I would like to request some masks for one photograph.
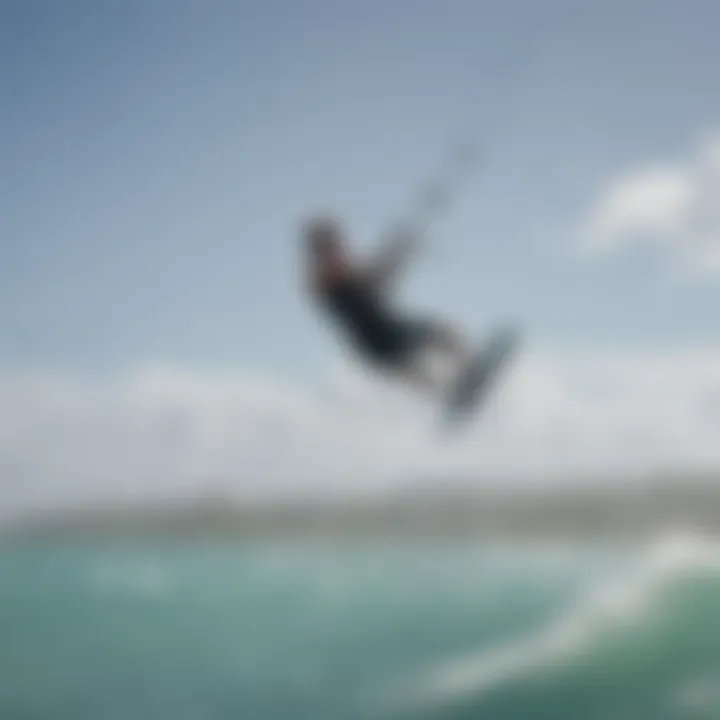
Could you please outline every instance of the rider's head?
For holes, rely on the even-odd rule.
[[[304,237],[309,255],[316,260],[321,260],[342,257],[345,251],[344,246],[344,235],[339,221],[331,216],[319,215],[312,218],[304,225]]]

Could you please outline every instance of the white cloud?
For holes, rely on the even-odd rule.
[[[639,242],[661,245],[692,272],[720,272],[720,134],[710,134],[699,143],[696,154],[682,162],[641,167],[614,179],[603,189],[590,214],[583,233],[585,248],[597,251],[617,250]]]
[[[0,507],[5,511],[22,506],[111,497],[136,497],[197,492],[220,483],[239,492],[380,487],[418,475],[517,473],[539,477],[556,472],[644,471],[672,467],[720,467],[720,348],[660,354],[640,353],[544,352],[522,357],[497,394],[487,413],[458,441],[442,444],[434,431],[435,409],[403,392],[354,378],[347,369],[328,376],[327,384],[310,392],[286,380],[239,372],[198,371],[163,365],[141,368],[118,377],[103,380],[6,372],[0,376]]]
[[[625,237],[649,233],[665,237],[679,235],[689,222],[695,191],[691,178],[683,171],[670,167],[642,168],[616,181],[605,191],[597,206],[590,223],[592,239],[600,246],[621,242]]]

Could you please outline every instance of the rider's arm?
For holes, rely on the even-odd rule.
[[[376,257],[365,267],[365,274],[367,278],[376,288],[381,289],[392,283],[406,266],[417,247],[417,237],[414,231],[406,229],[402,229],[397,231],[384,241],[384,246]]]

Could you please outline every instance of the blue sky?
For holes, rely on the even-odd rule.
[[[720,118],[718,25],[720,9],[712,0],[575,3],[568,2],[398,1],[264,0],[260,2],[121,1],[56,3],[31,0],[0,5],[0,99],[3,145],[0,173],[0,363],[95,371],[160,357],[190,364],[260,366],[311,374],[334,348],[298,295],[295,224],[302,212],[318,207],[335,209],[345,217],[362,247],[372,242],[385,223],[406,206],[417,183],[440,159],[448,133],[466,125],[490,143],[487,167],[463,192],[457,208],[435,235],[437,258],[422,259],[404,292],[404,301],[448,313],[477,333],[497,316],[511,313],[523,319],[538,342],[645,343],[702,342],[716,336],[718,289],[713,282],[668,286],[667,268],[651,249],[591,260],[574,253],[575,236],[603,184],[632,167],[680,156]],[[500,69],[528,44],[531,57],[510,76]]]
[[[492,480],[495,470],[541,478],[564,473],[719,467],[720,350],[716,339],[720,298],[720,96],[717,92],[719,6],[712,0],[610,2],[435,0],[264,0],[256,2],[165,0],[6,1],[0,4],[0,479],[0,511],[108,494],[204,492],[216,485],[251,492],[319,482],[346,488],[350,474],[368,484],[457,471]],[[434,409],[366,384],[339,361],[341,351],[301,296],[296,222],[309,210],[332,209],[344,217],[361,250],[404,210],[457,131],[468,131],[487,155],[482,171],[471,180],[401,291],[402,304],[448,315],[477,336],[500,316],[514,315],[527,326],[529,347],[490,415],[457,446],[443,450],[427,442]]]

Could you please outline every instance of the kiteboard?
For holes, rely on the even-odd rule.
[[[473,356],[452,385],[444,410],[444,425],[446,430],[452,430],[459,424],[467,420],[482,407],[503,369],[516,354],[519,345],[520,333],[515,327],[503,326],[494,329],[478,351]]]

